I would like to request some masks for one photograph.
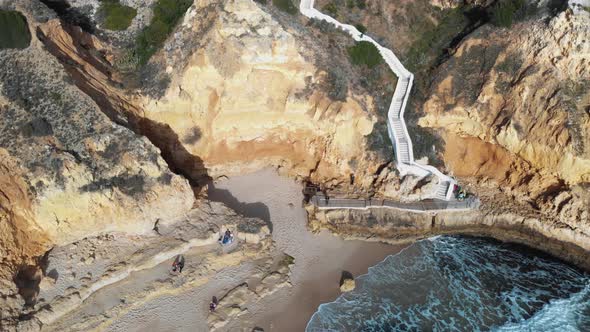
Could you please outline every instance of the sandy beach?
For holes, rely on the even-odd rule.
[[[249,308],[249,314],[242,316],[240,322],[233,322],[230,326],[237,329],[246,322],[263,328],[267,331],[303,331],[310,317],[321,303],[332,301],[340,294],[339,283],[343,271],[348,271],[356,277],[367,272],[368,267],[375,265],[387,256],[398,252],[406,246],[394,246],[386,244],[358,241],[347,241],[325,232],[313,234],[306,229],[306,213],[301,204],[303,198],[301,190],[301,185],[290,179],[279,176],[274,170],[266,169],[255,173],[229,178],[215,184],[215,188],[210,190],[210,199],[223,201],[232,208],[249,217],[259,217],[272,223],[272,236],[277,245],[278,249],[294,257],[296,262],[292,268],[291,282],[293,287],[281,290],[265,298]]]
[[[154,267],[132,273],[127,278],[98,290],[63,319],[49,327],[50,331],[64,330],[141,331],[208,331],[215,323],[219,331],[251,331],[256,326],[268,331],[303,331],[309,319],[320,304],[335,300],[340,293],[339,282],[344,270],[357,277],[389,255],[397,253],[404,247],[373,242],[347,241],[327,233],[313,234],[306,229],[306,213],[302,206],[302,186],[289,178],[279,176],[275,170],[267,169],[254,173],[224,179],[210,186],[209,197],[212,201],[220,201],[247,217],[258,217],[265,221],[271,230],[274,247],[271,255],[256,256],[246,250],[238,250],[230,254],[216,253],[215,245],[195,247],[184,254],[187,266],[182,275],[169,274],[170,262],[166,261]],[[208,306],[212,296],[227,298],[227,308],[240,304],[239,312],[217,310],[214,315],[209,314]],[[284,254],[292,256],[295,262],[281,274],[277,274],[265,279],[284,259]]]

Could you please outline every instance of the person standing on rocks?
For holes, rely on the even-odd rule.
[[[181,273],[183,268],[184,268],[184,256],[182,255],[178,255],[172,265],[172,271],[175,272],[176,272],[177,268],[179,271],[179,273]]]
[[[213,295],[212,300],[209,307],[210,311],[210,312],[214,312],[218,304],[218,301],[215,295],[214,297]]]

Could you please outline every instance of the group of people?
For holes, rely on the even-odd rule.
[[[183,255],[177,255],[175,259],[172,264],[172,271],[175,272],[178,270],[179,273],[181,273],[183,268],[184,268],[184,264],[185,260]],[[228,229],[227,229],[223,235],[219,237],[219,238],[218,242],[223,245],[227,245],[233,243],[234,237],[233,233]]]
[[[227,245],[233,243],[234,238],[234,234],[228,229],[220,236],[218,242],[223,245]],[[183,255],[177,255],[172,265],[172,271],[176,273],[177,269],[180,274],[184,266],[184,262],[185,260]],[[210,312],[214,312],[218,305],[218,300],[216,296],[213,296],[209,306]]]

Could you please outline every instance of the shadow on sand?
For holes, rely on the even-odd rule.
[[[213,183],[209,183],[208,188],[208,196],[209,200],[223,203],[241,215],[252,218],[261,218],[266,224],[272,234],[273,230],[273,226],[270,217],[268,206],[261,202],[249,203],[240,202],[236,197],[235,198],[229,190],[216,188]]]

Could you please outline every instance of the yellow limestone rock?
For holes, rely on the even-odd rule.
[[[586,64],[590,51],[590,41],[587,37],[590,30],[590,20],[584,15],[575,15],[566,10],[551,20],[549,24],[533,20],[520,23],[521,27],[515,27],[509,30],[486,27],[489,31],[483,34],[475,34],[463,41],[449,61],[441,66],[433,85],[433,93],[424,105],[425,115],[418,121],[421,126],[443,129],[453,137],[476,138],[499,147],[530,164],[535,169],[543,170],[548,176],[563,179],[569,186],[590,181],[590,117],[586,109],[590,101],[590,67]],[[484,73],[475,74],[474,64],[485,50],[485,62],[494,63]],[[484,167],[494,172],[490,164]],[[479,169],[479,175],[487,175]]]
[[[345,279],[340,287],[340,291],[343,292],[349,292],[355,289],[356,284],[354,279]]]
[[[185,67],[174,72],[171,84],[161,99],[144,98],[145,116],[158,122],[168,124],[179,136],[183,145],[189,152],[202,158],[211,176],[234,174],[269,166],[282,166],[294,175],[309,175],[312,170],[317,168],[315,175],[325,178],[336,178],[343,174],[354,173],[348,162],[365,154],[365,137],[371,133],[376,120],[365,107],[373,104],[370,97],[349,96],[344,102],[335,102],[326,97],[325,93],[313,87],[327,75],[305,57],[298,36],[294,36],[254,2],[249,0],[221,1],[222,10],[216,12],[217,18],[210,32],[204,38],[208,38],[207,47],[196,50]],[[200,18],[195,17],[184,23],[197,26]],[[205,2],[195,2],[199,13],[199,6],[206,6]]]

